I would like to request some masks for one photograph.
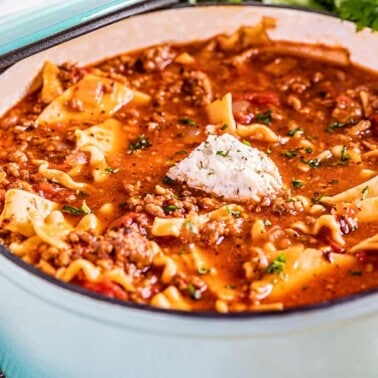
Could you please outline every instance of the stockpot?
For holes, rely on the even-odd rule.
[[[164,378],[192,378],[196,377],[223,378],[269,377],[308,378],[378,377],[378,295],[377,290],[318,305],[273,313],[218,314],[214,313],[190,313],[162,310],[106,298],[70,284],[59,282],[25,263],[4,248],[0,248],[0,368],[8,378],[85,378],[89,377]],[[324,44],[332,46],[343,46],[350,50],[352,62],[378,70],[378,34],[367,30],[357,33],[354,25],[324,14],[274,7],[232,5],[214,6],[182,7],[153,12],[123,20],[37,54],[17,63],[0,76],[0,114],[21,98],[46,60],[61,63],[68,61],[86,64],[130,50],[167,41],[181,42],[207,38],[222,32],[232,32],[242,25],[254,25],[265,15],[277,19],[277,28],[269,32],[271,39]]]

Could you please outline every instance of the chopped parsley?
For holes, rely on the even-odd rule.
[[[360,271],[349,271],[349,273],[348,271],[349,275],[354,276],[362,276],[362,272]]]
[[[246,140],[243,140],[242,143],[247,146],[251,147],[251,143]]]
[[[172,184],[174,181],[174,180],[167,176],[165,176],[162,181],[164,183],[168,185]]]
[[[296,149],[292,149],[288,150],[282,153],[282,155],[289,159],[291,159],[297,156],[298,156],[298,150]]]
[[[305,150],[306,153],[312,153],[312,148],[310,147],[306,147]]]
[[[269,125],[271,124],[272,120],[272,110],[270,109],[267,111],[262,113],[258,113],[256,116],[257,121],[258,121],[264,124]]]
[[[226,207],[226,210],[228,213],[229,214],[235,217],[235,218],[239,218],[241,216],[241,212],[239,210],[235,210],[231,209],[228,207]]]
[[[108,166],[108,167],[105,168],[105,172],[106,172],[110,174],[115,174],[119,172],[120,170],[120,168],[112,168]]]
[[[193,223],[189,220],[186,220],[184,224],[185,228],[191,232],[193,232],[193,227],[194,227]]]
[[[234,290],[236,287],[236,286],[232,284],[229,284],[225,285],[225,288],[230,290]]]
[[[265,227],[269,227],[273,224],[269,221],[271,220],[265,219],[263,222],[263,223]]]
[[[297,200],[297,198],[293,197],[289,198],[287,201],[288,203],[292,202],[296,202]]]
[[[350,160],[350,155],[346,154],[347,148],[346,144],[345,146],[344,144],[341,151],[340,158],[341,162],[346,162]]]
[[[194,285],[193,284],[189,284],[187,288],[188,290],[188,292],[191,298],[195,300],[200,300],[202,298],[202,294],[200,290],[196,289]]]
[[[181,118],[178,121],[180,124],[190,126],[197,126],[197,123],[193,120],[189,118],[185,117]]]
[[[134,142],[130,143],[129,144],[129,150],[133,152],[139,150],[143,150],[148,148],[152,146],[152,145],[149,140],[145,135],[140,135]]]
[[[289,131],[288,131],[287,135],[291,137],[293,136],[298,132],[302,132],[304,131],[302,127],[296,127],[298,128],[293,129]]]
[[[292,184],[294,188],[298,189],[304,186],[304,185],[303,181],[299,180],[297,180],[293,178],[292,180]]]
[[[326,194],[320,194],[317,192],[314,193],[315,197],[311,198],[311,202],[315,204],[319,203],[321,200],[325,195]]]
[[[308,159],[310,160],[301,159],[301,162],[307,164],[312,168],[315,169],[319,167],[320,165],[320,159]]]
[[[86,215],[91,213],[91,210],[86,203],[86,201],[84,200],[81,207],[79,208],[74,207],[69,205],[64,205],[62,209],[62,211],[73,215],[75,216],[79,216]]]
[[[335,121],[337,122],[332,122],[326,127],[326,131],[332,133],[336,130],[342,128],[346,127],[349,124],[346,122],[341,122]]]
[[[284,267],[286,263],[286,256],[283,254],[281,254],[269,264],[265,270],[266,273],[270,274],[279,273],[283,272]]]
[[[221,151],[217,151],[216,154],[217,155],[224,157],[227,157],[229,155],[230,151],[231,150],[223,151],[219,150]]]
[[[228,127],[227,123],[226,125],[225,123],[220,129],[221,131],[222,129],[222,131],[227,129]]]
[[[367,186],[366,186],[362,189],[361,194],[362,192],[362,198],[363,200],[366,199],[369,191],[369,187]]]
[[[181,155],[187,154],[187,151],[183,150],[179,150],[181,151],[177,151],[176,154]]]
[[[198,271],[198,274],[203,275],[208,274],[210,271],[210,269],[204,267],[200,267],[197,271]]]
[[[169,205],[164,207],[163,206],[163,210],[165,214],[169,214],[173,212],[178,209],[178,207],[174,205]]]

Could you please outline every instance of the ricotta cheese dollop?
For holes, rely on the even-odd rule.
[[[259,150],[241,142],[230,134],[224,134],[219,136],[209,135],[206,141],[202,143],[191,152],[189,156],[175,165],[168,171],[167,176],[171,179],[186,183],[190,187],[214,194],[228,200],[243,202],[249,201],[260,202],[262,198],[268,196],[275,197],[282,187],[282,179],[276,165],[267,155]]]

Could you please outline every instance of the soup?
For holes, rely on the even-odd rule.
[[[230,36],[220,35],[209,40],[180,44],[165,44],[131,52],[85,67],[68,63],[59,66],[47,61],[30,94],[0,118],[0,242],[23,260],[58,279],[116,299],[164,308],[191,311],[203,310],[225,312],[277,310],[317,303],[372,289],[378,286],[377,259],[378,159],[378,74],[350,64],[345,50],[270,41],[264,29],[272,26],[272,20],[265,19],[260,26],[242,28]]]

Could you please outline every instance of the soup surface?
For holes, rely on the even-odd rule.
[[[316,303],[378,287],[378,216],[378,74],[350,65],[346,51],[320,47],[271,42],[262,28],[244,27],[234,34],[181,45],[165,44],[129,53],[86,67],[46,62],[33,91],[0,119],[0,242],[25,261],[59,279],[114,298],[170,309],[188,310],[233,311],[274,310]]]

